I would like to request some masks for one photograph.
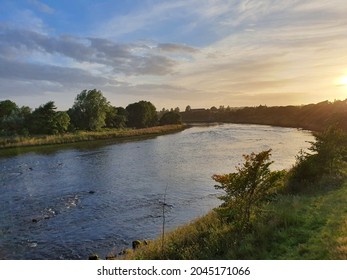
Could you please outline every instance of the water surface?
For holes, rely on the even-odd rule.
[[[217,198],[219,191],[215,190],[211,175],[233,172],[234,166],[243,161],[242,154],[272,149],[273,169],[285,169],[291,167],[299,150],[309,147],[308,141],[314,141],[310,132],[290,128],[250,125],[225,124],[216,126],[204,126],[194,127],[175,134],[167,135],[140,141],[86,145],[80,144],[57,149],[33,149],[29,152],[10,157],[0,157],[0,259],[85,259],[92,253],[97,253],[102,256],[120,251],[130,246],[132,240],[154,238],[160,234],[162,223],[162,207],[165,195],[166,211],[166,230],[172,229],[206,213],[221,203]]]

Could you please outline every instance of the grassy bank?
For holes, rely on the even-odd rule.
[[[160,135],[181,131],[181,130],[185,129],[185,125],[168,125],[164,126],[160,126],[140,129],[109,129],[95,132],[89,131],[79,131],[74,133],[70,133],[55,135],[48,135],[25,137],[20,136],[16,137],[0,137],[0,149],[3,148],[24,147],[31,146],[50,145],[57,144],[74,143],[79,142],[100,140],[111,139],[120,139],[142,137]]]
[[[131,259],[287,259],[322,259],[326,260],[333,259],[347,259],[347,180],[329,190],[321,190],[317,193],[296,195],[288,194],[279,195],[276,200],[262,208],[262,213],[252,223],[252,230],[245,235],[239,243],[234,241],[237,234],[231,224],[223,223],[214,211],[184,226],[180,227],[166,235],[163,244],[161,237],[134,251],[129,252],[126,258]]]

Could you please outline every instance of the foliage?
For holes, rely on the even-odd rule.
[[[182,123],[182,119],[180,114],[174,111],[172,111],[164,113],[162,117],[161,117],[159,122],[161,126],[162,125],[176,124],[180,124]]]
[[[117,114],[115,120],[115,124],[117,128],[125,128],[128,119],[128,115],[129,115],[126,109],[122,107],[117,107]]]
[[[342,101],[338,100],[333,102],[325,101],[319,103],[299,106],[266,106],[262,105],[255,107],[249,107],[235,108],[220,106],[218,110],[204,109],[191,109],[188,105],[186,111],[182,112],[182,118],[183,122],[220,122],[243,123],[263,124],[287,127],[295,127],[307,129],[314,131],[321,131],[334,124],[337,123],[340,128],[347,131],[347,99]]]
[[[5,100],[0,102],[0,119],[1,121],[4,117],[9,116],[13,113],[17,111],[18,111],[18,107],[17,107],[16,103],[15,103],[10,100]]]
[[[111,128],[125,128],[126,126],[127,118],[128,114],[126,110],[125,109],[121,107],[117,107],[109,106],[109,110],[107,111],[105,123],[106,123],[106,127]]]
[[[105,126],[109,128],[117,127],[116,126],[116,121],[117,111],[116,107],[110,105],[109,107],[108,105],[108,110],[106,111],[105,122]]]
[[[158,123],[158,118],[155,106],[150,102],[146,101],[140,101],[135,103],[129,104],[126,108],[126,109],[128,113],[128,120],[127,124],[129,127],[142,128],[154,126]]]
[[[251,217],[264,200],[277,191],[278,184],[280,180],[284,175],[284,171],[271,171],[269,167],[273,162],[269,160],[271,149],[257,154],[253,153],[249,155],[244,155],[245,163],[241,166],[236,167],[237,172],[221,175],[213,175],[213,179],[221,185],[215,185],[215,188],[224,190],[226,194],[220,197],[223,202],[221,206],[216,210],[222,218],[224,218],[235,226],[240,233],[241,233],[248,229],[251,221]]]
[[[108,101],[103,95],[101,91],[94,89],[92,90],[84,90],[79,94],[78,94],[72,107],[68,112],[72,122],[75,127],[80,129],[89,130],[93,131],[98,130],[105,126],[106,115],[110,110],[110,106]]]
[[[291,192],[295,193],[303,191],[309,191],[313,188],[318,188],[323,177],[329,177],[330,184],[329,185],[331,188],[334,180],[341,178],[342,180],[340,167],[346,158],[347,133],[336,126],[329,126],[327,129],[320,133],[315,133],[315,141],[311,143],[310,152],[305,152],[301,151],[297,157],[296,163],[290,171],[288,177],[287,189]]]
[[[19,108],[15,103],[9,100],[5,100],[0,102],[0,135],[6,136],[20,134],[25,134],[25,124],[27,117],[31,112],[30,108],[24,107]]]
[[[64,132],[69,124],[69,119],[67,115],[63,113],[56,113],[56,107],[53,101],[50,101],[34,110],[32,114],[29,116],[28,123],[28,128],[30,133],[35,134],[56,134],[60,132]]]
[[[65,112],[61,111],[57,112],[56,112],[54,119],[55,123],[55,129],[57,133],[63,133],[67,131],[69,127],[70,123],[70,119],[69,115]]]
[[[315,141],[311,142],[311,146],[310,150],[315,153],[316,161],[319,162],[322,168],[322,172],[330,174],[337,170],[337,166],[339,165],[346,155],[347,151],[347,134],[337,127],[337,125],[329,126],[329,127],[321,133],[315,133]]]

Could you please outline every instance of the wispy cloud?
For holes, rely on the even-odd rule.
[[[30,0],[30,3],[41,12],[43,13],[52,14],[54,13],[54,9],[47,5],[48,4],[43,3],[38,0]]]
[[[139,10],[135,10],[131,13],[124,15],[120,16],[118,15],[113,18],[107,19],[101,22],[94,32],[94,34],[100,35],[104,37],[112,38],[116,39],[123,35],[135,32],[141,30],[147,30],[154,27],[161,22],[171,18],[172,15],[177,16],[176,12],[179,10],[184,9],[189,1],[177,0],[179,1],[155,1],[150,5],[144,5]]]
[[[168,57],[154,52],[152,47],[139,43],[116,43],[107,39],[95,38],[82,38],[70,36],[63,36],[55,37],[42,34],[24,29],[16,29],[0,26],[0,47],[4,54],[12,54],[12,56],[22,57],[25,53],[33,59],[35,52],[47,53],[53,55],[59,55],[80,62],[89,62],[111,67],[114,74],[120,73],[127,75],[165,75],[171,73],[175,65],[175,61]],[[191,53],[194,49],[185,45],[171,44],[161,45],[159,44],[156,48],[170,52],[177,51],[185,53]]]

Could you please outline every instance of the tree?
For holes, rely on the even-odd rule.
[[[322,172],[332,175],[333,171],[338,169],[337,167],[346,155],[347,150],[346,145],[346,141],[347,137],[346,133],[341,130],[337,125],[333,125],[326,128],[323,132],[315,134],[315,142],[311,142],[311,147],[308,149],[315,153],[314,154],[317,159],[316,159],[320,164],[322,168]]]
[[[2,130],[4,135],[7,135],[20,134],[22,130],[23,126],[23,119],[19,111],[14,111],[9,115],[7,115],[2,118],[0,122],[0,131]]]
[[[73,124],[76,128],[90,130],[98,130],[105,126],[105,122],[107,113],[110,107],[109,103],[103,95],[101,91],[95,89],[91,90],[83,90],[76,98],[73,106],[68,112]]]
[[[65,112],[61,111],[57,112],[56,111],[55,118],[55,126],[56,132],[61,133],[63,133],[67,131],[69,127],[70,123],[70,119],[69,115]]]
[[[70,118],[66,112],[56,112],[55,110],[57,109],[53,101],[50,101],[43,105],[42,105],[33,111],[33,113],[28,117],[27,124],[28,129],[30,133],[37,134],[53,134],[62,133],[66,131],[70,123]],[[22,110],[23,114],[27,112],[27,108],[23,107]]]
[[[341,179],[341,162],[346,161],[347,151],[347,133],[337,127],[337,125],[329,127],[321,133],[314,133],[315,141],[311,142],[310,152],[300,152],[296,159],[296,163],[290,171],[289,173],[287,187],[290,192],[295,193],[310,190],[319,187],[319,183],[322,178],[327,177],[329,180],[329,186],[334,186],[334,181]]]
[[[19,118],[19,109],[15,103],[9,100],[5,100],[0,102],[0,132],[2,132],[2,134],[11,134],[18,130],[17,126],[21,120]]]
[[[126,124],[128,120],[128,113],[126,109],[122,107],[116,107],[117,113],[117,114],[114,121],[116,129],[117,128],[122,128],[126,127]]]
[[[56,108],[53,101],[50,101],[45,104],[40,106],[34,110],[30,117],[28,121],[28,124],[29,132],[35,134],[53,134],[56,132],[55,129],[55,110]]]
[[[162,110],[158,112],[158,119],[159,119],[166,113],[170,111],[171,110],[169,110],[164,107],[163,109],[162,107]]]
[[[116,127],[116,123],[117,111],[116,107],[110,105],[106,113],[105,122],[106,127],[107,127],[111,128]]]
[[[176,112],[172,111],[173,112],[167,112],[161,117],[159,122],[161,126],[162,125],[176,124],[180,124],[182,123],[182,119],[180,114]]]
[[[214,112],[218,112],[218,111],[217,107],[213,106],[209,109]]]
[[[4,117],[9,116],[13,113],[18,111],[18,108],[15,102],[13,102],[10,100],[5,100],[0,102],[0,122]]]
[[[158,119],[158,117],[155,106],[150,102],[146,101],[138,101],[140,102],[129,104],[126,108],[126,109],[129,115],[128,116],[128,126],[131,127],[142,128],[149,127],[157,125]]]
[[[225,195],[221,196],[220,198],[223,202],[221,206],[215,209],[223,219],[224,218],[235,226],[236,230],[241,233],[248,229],[250,224],[252,214],[254,214],[263,201],[276,191],[278,187],[278,183],[285,173],[284,171],[270,171],[269,167],[273,162],[269,160],[271,155],[271,150],[266,150],[257,154],[253,153],[243,156],[245,160],[244,165],[235,167],[237,172],[221,175],[213,175],[212,178],[221,185],[215,185],[215,189],[221,189],[225,191]]]
[[[6,135],[24,134],[28,134],[27,125],[27,121],[31,114],[31,109],[26,106],[20,108],[13,102],[9,100],[4,101],[0,102],[0,130],[1,134]]]

